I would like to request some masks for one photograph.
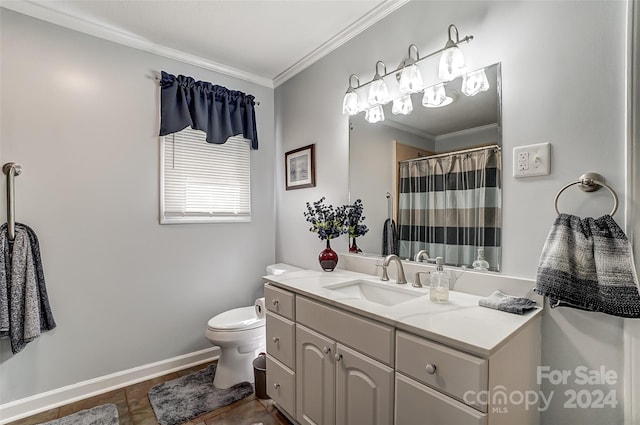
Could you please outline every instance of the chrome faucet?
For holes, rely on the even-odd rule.
[[[421,262],[423,255],[428,262],[430,258],[429,259],[429,254],[425,249],[421,250],[415,255],[414,260],[416,262]]]
[[[425,272],[419,271],[415,273],[415,277],[414,282],[412,286],[415,287],[420,288],[424,286],[421,281],[420,276],[421,274],[430,275],[430,272]]]
[[[402,264],[400,258],[394,254],[390,254],[384,258],[382,265],[382,272],[381,281],[389,281],[388,271],[388,267],[391,261],[395,262],[397,266],[397,275],[396,284],[405,284],[407,283]]]

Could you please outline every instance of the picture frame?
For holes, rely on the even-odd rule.
[[[303,147],[286,152],[285,157],[285,184],[286,190],[298,189],[311,187],[315,187],[315,144],[311,144]]]

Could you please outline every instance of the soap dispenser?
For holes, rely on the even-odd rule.
[[[472,268],[475,270],[484,271],[488,271],[489,267],[489,263],[485,260],[484,253],[484,248],[478,248],[477,253],[477,258],[472,264]]]
[[[443,257],[436,257],[436,270],[430,273],[430,301],[438,303],[447,303],[449,300],[449,277],[443,268]]]

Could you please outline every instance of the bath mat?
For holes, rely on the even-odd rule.
[[[181,424],[201,415],[245,398],[253,393],[253,385],[248,382],[242,382],[227,389],[218,389],[212,384],[216,369],[216,364],[212,364],[203,370],[169,381],[156,385],[149,390],[148,396],[159,424],[164,425],[174,425]]]
[[[67,416],[41,424],[39,425],[118,425],[119,423],[117,407],[113,404],[105,404],[90,409],[82,410]]]

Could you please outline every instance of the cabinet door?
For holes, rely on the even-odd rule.
[[[336,372],[337,379],[336,386],[336,425],[387,425],[393,423],[393,404],[394,370],[383,364],[348,348],[337,343]]]
[[[295,373],[280,363],[269,355],[267,355],[267,359],[266,366],[267,370],[266,377],[267,392],[271,399],[289,414],[293,416],[295,413],[295,397],[296,393],[295,386]]]
[[[275,358],[291,369],[295,371],[295,323],[270,312],[266,312],[266,351]]]
[[[485,414],[470,407],[438,391],[421,384],[396,372],[396,388],[395,425],[487,425],[487,418]]]
[[[333,358],[335,351],[335,345],[334,341],[299,324],[296,324],[296,366],[297,400],[296,419],[301,424],[330,425],[335,423],[335,364]]]

